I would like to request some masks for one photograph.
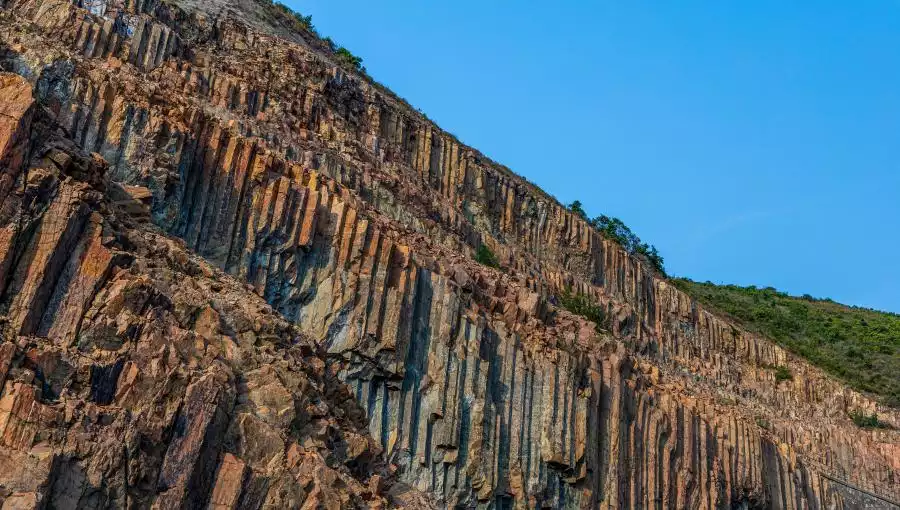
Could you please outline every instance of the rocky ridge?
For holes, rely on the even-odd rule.
[[[876,411],[897,428],[900,416],[778,348],[710,313],[532,185],[443,132],[383,89],[337,66],[311,44],[275,37],[231,12],[178,3],[89,2],[9,0],[0,12],[0,53],[4,74],[0,140],[5,168],[2,182],[4,352],[11,368],[0,401],[1,452],[13,463],[43,461],[47,467],[0,481],[9,503],[71,507],[212,505],[230,508],[403,505],[428,492],[443,506],[495,508],[740,508],[891,508],[900,493],[900,437],[895,429],[860,430],[847,417],[848,410]],[[553,296],[568,287],[593,298],[607,312],[603,330],[556,307]],[[477,265],[471,256],[482,242],[501,257],[502,272]],[[779,383],[769,366],[790,366],[795,379]],[[72,406],[85,414],[50,416]]]
[[[382,508],[417,499],[416,492],[394,483],[393,470],[381,461],[381,450],[367,433],[365,414],[315,344],[247,288],[186,250],[183,243],[162,234],[139,214],[147,206],[135,190],[104,180],[109,168],[101,158],[83,153],[31,98],[32,86],[19,76],[4,73],[0,75],[0,96],[5,101],[0,122],[0,153],[4,161],[2,210],[4,339],[0,347],[0,498],[3,508],[153,508],[239,507]]]

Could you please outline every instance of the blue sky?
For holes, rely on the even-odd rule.
[[[900,313],[900,0],[821,1],[561,1],[557,2],[460,0],[451,3],[422,0],[289,0],[287,5],[312,17],[318,29],[363,58],[369,73],[464,141],[543,187],[565,204],[579,198],[590,215],[616,215],[663,254],[670,274],[721,283],[770,285],[794,294],[807,294]]]

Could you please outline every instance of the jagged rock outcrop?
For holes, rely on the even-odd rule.
[[[0,12],[0,60],[4,69],[0,118],[2,226],[0,253],[5,342],[0,350],[0,373],[7,381],[0,398],[0,457],[28,468],[0,477],[4,505],[70,507],[210,506],[227,508],[425,505],[495,508],[853,508],[861,503],[887,509],[900,498],[900,432],[858,429],[846,416],[849,409],[873,410],[895,427],[900,417],[770,343],[710,313],[532,185],[455,140],[381,88],[335,65],[310,36],[287,38],[265,4],[246,0],[226,9],[218,3],[7,0]],[[607,313],[603,330],[558,308],[552,295],[570,287],[600,303]],[[500,256],[503,272],[477,265],[471,255],[482,242]],[[790,365],[795,380],[777,383],[771,365]]]
[[[165,237],[118,202],[105,198],[106,162],[82,153],[41,109],[36,114],[30,84],[17,75],[0,73],[0,97],[4,98],[0,146],[5,146],[2,182],[7,183],[2,209],[4,230],[2,295],[3,333],[0,349],[0,494],[1,508],[300,508],[386,507],[411,492],[398,484],[394,498],[384,491],[393,484],[393,473],[380,459],[381,448],[367,435],[365,413],[326,362],[318,347],[245,287],[188,252],[181,242]]]

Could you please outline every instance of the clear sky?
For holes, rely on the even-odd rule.
[[[289,6],[312,17],[317,29],[363,58],[369,73],[465,142],[543,187],[565,204],[580,199],[589,215],[617,215],[646,241],[658,246],[670,274],[721,283],[770,285],[793,294],[807,294],[900,313],[900,0],[818,1],[702,1],[562,0],[557,2],[466,0],[443,2],[427,0],[287,0]]]

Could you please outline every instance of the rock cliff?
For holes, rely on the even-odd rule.
[[[530,183],[457,141],[382,87],[337,65],[325,46],[309,33],[292,31],[285,14],[264,1],[209,2],[5,0],[0,15],[0,249],[0,314],[4,318],[0,362],[0,494],[5,508],[282,508],[404,507],[519,508],[896,508],[900,489],[900,414],[847,387],[773,344],[708,311]],[[567,288],[587,296],[604,309],[602,327],[559,308],[555,297]],[[874,412],[895,429],[859,429],[847,416],[852,410]],[[482,244],[500,257],[499,270],[479,265],[472,257]],[[794,379],[778,382],[773,366],[790,366]]]

